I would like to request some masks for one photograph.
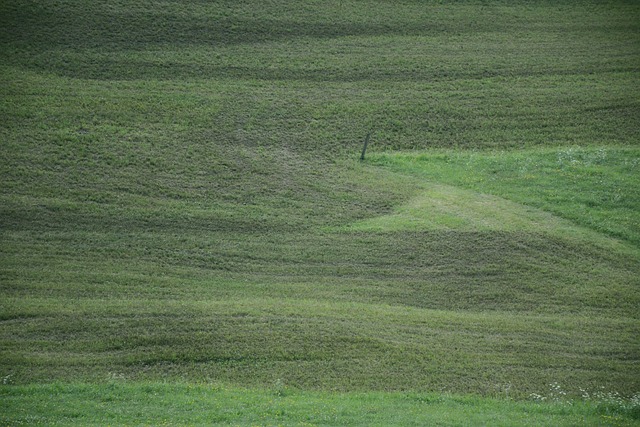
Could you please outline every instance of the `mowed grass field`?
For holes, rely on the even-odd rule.
[[[634,425],[640,417],[640,4],[632,1],[252,1],[64,0],[48,2],[18,0],[0,2],[0,418],[2,424],[68,424],[439,425]],[[365,161],[359,160],[363,139],[372,132]]]

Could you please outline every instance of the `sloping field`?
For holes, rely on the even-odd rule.
[[[0,421],[10,424],[81,424],[207,423],[184,410],[192,385],[199,405],[209,405],[209,391],[237,410],[208,417],[209,423],[342,425],[349,424],[462,424],[471,407],[484,408],[473,424],[635,423],[640,416],[640,118],[640,5],[632,1],[590,2],[270,1],[18,1],[0,3],[0,397]],[[598,397],[595,406],[543,406],[539,401],[510,405],[492,398],[561,402]],[[165,413],[144,395],[175,393],[177,413]],[[410,405],[377,418],[368,410],[386,400]],[[305,398],[332,411],[332,417],[303,416]],[[33,402],[42,394],[51,396],[51,405],[76,409],[49,411]],[[109,414],[79,403],[87,399],[121,408]],[[366,161],[358,160],[366,133],[373,132]],[[424,410],[429,401],[435,418],[410,418]],[[148,408],[134,414],[123,395]],[[237,403],[243,393],[258,403]]]

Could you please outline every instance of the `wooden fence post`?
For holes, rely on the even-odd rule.
[[[365,139],[363,148],[360,159],[362,162],[365,158],[365,154],[369,140],[371,133],[370,131],[366,136]]]

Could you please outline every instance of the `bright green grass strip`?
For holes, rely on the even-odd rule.
[[[105,384],[71,384],[59,383],[47,385],[0,386],[0,422],[4,425],[260,425],[304,426],[393,425],[411,426],[432,425],[453,426],[464,425],[523,426],[606,425],[627,426],[638,425],[640,409],[637,399],[625,400],[610,395],[603,400],[564,401],[555,399],[550,395],[546,401],[517,402],[501,399],[427,393],[346,393],[312,392],[295,390],[278,381],[269,389],[249,389],[231,388],[217,384],[190,384],[130,383],[116,380]]]
[[[432,184],[422,197],[402,208],[393,217],[362,224],[372,227],[382,222],[393,229],[422,220],[423,227],[427,229],[435,225],[455,228],[476,227],[497,227],[502,229],[539,227],[544,230],[558,223],[553,219],[538,226],[536,222],[545,217],[540,213],[532,213],[527,208],[489,197],[483,194],[499,196],[526,206],[538,208],[610,236],[638,245],[640,240],[640,149],[633,147],[572,147],[551,149],[545,148],[517,151],[484,152],[446,151],[410,153],[387,153],[371,155],[370,159],[375,164],[388,166],[395,170],[419,175],[431,181],[459,187],[479,193],[474,195],[461,190]]]
[[[465,189],[455,186],[429,182],[424,189],[404,204],[394,209],[392,213],[355,222],[339,229],[351,231],[386,232],[437,230],[455,230],[464,232],[479,231],[520,232],[539,233],[575,242],[579,245],[597,246],[608,251],[629,252],[629,248],[619,241],[608,236],[578,225],[544,210],[519,203],[497,196]]]

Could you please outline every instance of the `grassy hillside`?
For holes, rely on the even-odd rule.
[[[634,2],[600,2],[272,1],[18,1],[0,3],[0,375],[6,382],[5,395],[47,387],[43,383],[81,383],[99,394],[116,378],[139,388],[150,382],[210,382],[260,390],[282,384],[299,391],[364,393],[449,392],[526,399],[558,383],[569,398],[597,392],[631,397],[640,391],[640,185],[638,137],[640,133],[640,6]],[[357,161],[365,134],[373,131],[367,161]],[[28,404],[28,392],[7,404],[6,414]]]

